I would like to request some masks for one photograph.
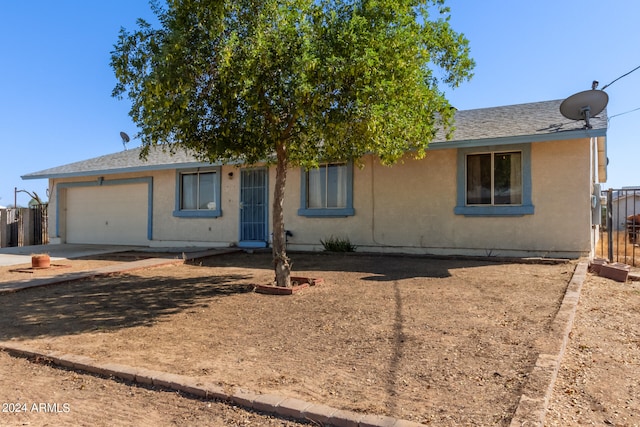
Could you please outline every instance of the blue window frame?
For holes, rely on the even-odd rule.
[[[313,169],[301,171],[301,206],[298,212],[299,216],[314,217],[341,217],[354,215],[353,202],[353,168],[352,163],[327,163]]]
[[[222,215],[220,204],[220,167],[202,168],[176,171],[176,187],[175,208],[173,215],[177,217],[218,217]]]
[[[482,147],[464,148],[458,149],[457,160],[457,205],[454,210],[456,214],[468,216],[519,216],[533,214],[534,210],[531,199],[531,144],[517,144]]]

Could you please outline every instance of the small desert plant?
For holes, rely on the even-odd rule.
[[[325,251],[334,252],[355,252],[356,246],[351,243],[348,237],[340,238],[342,237],[334,237],[333,235],[323,240],[321,239],[320,241],[323,246]]]

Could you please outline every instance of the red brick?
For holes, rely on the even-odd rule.
[[[589,271],[598,275],[602,266],[603,265],[607,264],[607,260],[606,260],[602,258],[595,258],[590,262],[589,267]]]
[[[630,266],[625,264],[619,263],[615,263],[613,264],[607,264],[601,266],[599,276],[612,279],[621,282],[626,282],[630,271]]]

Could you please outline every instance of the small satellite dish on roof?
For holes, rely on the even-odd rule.
[[[130,142],[130,138],[126,132],[121,131],[120,134],[122,141],[124,149],[125,150],[127,150],[126,145],[126,143]]]
[[[585,128],[590,129],[591,127],[589,120],[604,110],[608,102],[608,94],[602,90],[598,90],[594,89],[580,92],[573,95],[565,99],[560,106],[560,111],[563,116],[572,120],[585,120]]]

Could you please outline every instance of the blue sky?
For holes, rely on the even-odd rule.
[[[0,175],[0,205],[13,205],[14,189],[35,191],[45,199],[47,180],[21,180],[20,175],[123,150],[120,130],[133,136],[137,129],[128,116],[129,104],[128,100],[118,101],[110,96],[116,80],[108,63],[121,26],[133,30],[137,17],[152,18],[147,0],[116,0],[93,2],[74,0],[28,0],[0,2]],[[474,78],[455,90],[446,90],[451,102],[460,110],[566,98],[577,92],[590,89],[592,80],[600,81],[600,88],[640,65],[640,35],[636,22],[640,12],[640,3],[635,0],[614,0],[606,2],[591,0],[539,0],[535,2],[504,0],[450,0],[453,27],[469,37],[473,57],[477,64]],[[640,121],[640,111],[622,114],[640,107],[640,69],[611,85],[606,91],[609,95],[608,115],[612,117],[608,134],[609,179],[605,187],[640,185],[639,160],[640,139],[634,124]],[[18,193],[18,205],[26,205],[30,198],[25,193]],[[139,145],[134,139],[128,147]]]

